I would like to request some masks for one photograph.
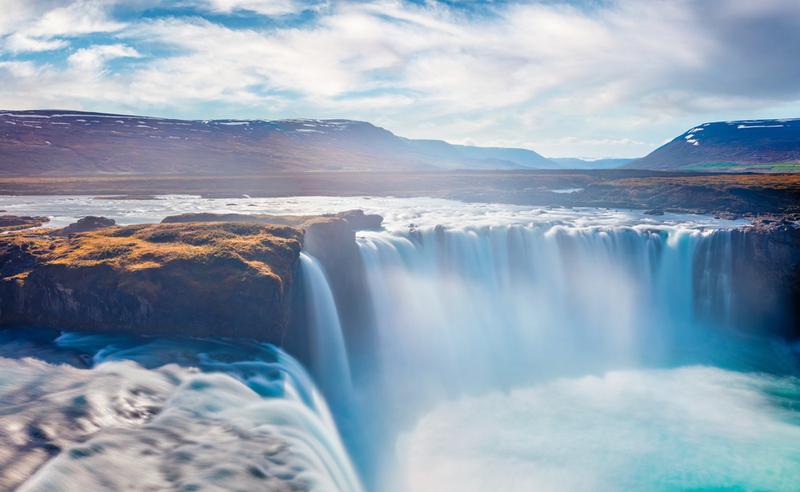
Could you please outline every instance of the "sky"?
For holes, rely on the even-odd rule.
[[[150,0],[0,0],[0,109],[73,109],[195,119],[232,118],[345,118],[369,121],[406,137],[443,139],[453,143],[531,148],[549,157],[633,157],[645,154],[700,122],[721,120],[800,117],[800,0],[591,0],[491,1],[379,0],[373,1],[295,0],[181,0],[163,3]]]

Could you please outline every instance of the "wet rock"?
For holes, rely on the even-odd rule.
[[[771,332],[791,338],[800,337],[800,227],[784,218],[766,218],[749,226],[732,232],[732,243],[733,307],[736,324],[744,330],[754,326],[771,327]]]
[[[333,217],[345,219],[353,230],[381,230],[383,218],[379,215],[375,214],[367,214],[362,210],[351,210],[328,216],[325,217]]]

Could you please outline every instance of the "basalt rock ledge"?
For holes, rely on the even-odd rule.
[[[381,219],[356,210],[334,215],[284,218],[261,216],[204,216],[173,218],[161,224],[117,226],[107,219],[93,217],[63,229],[36,228],[8,232],[0,236],[0,326],[41,326],[62,329],[151,335],[208,336],[257,339],[281,345],[287,335],[300,252],[307,236],[333,247],[354,246],[354,230],[368,227],[380,227]]]

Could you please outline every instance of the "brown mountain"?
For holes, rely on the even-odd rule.
[[[109,174],[248,175],[291,171],[483,169],[528,169],[557,167],[554,163],[532,151],[524,149],[488,148],[454,145],[442,141],[405,139],[369,123],[349,120],[179,120],[123,115],[51,110],[31,111],[0,111],[0,175],[86,175]]]

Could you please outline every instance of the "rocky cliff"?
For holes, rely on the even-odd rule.
[[[363,278],[359,271],[342,274],[341,269],[357,269],[360,264],[355,239],[355,230],[380,228],[382,217],[357,210],[320,216],[296,216],[188,214],[166,218],[162,224],[119,227],[103,217],[87,217],[63,229],[12,230],[19,227],[41,225],[43,219],[5,216],[12,232],[0,235],[0,325],[43,326],[76,330],[203,336],[244,337],[285,344],[293,304],[302,293],[293,288],[299,257],[303,244],[341,279]]]
[[[161,223],[244,222],[282,224],[296,227],[303,231],[304,249],[322,264],[332,288],[342,324],[348,331],[347,342],[355,364],[360,363],[359,358],[371,356],[374,334],[371,328],[371,315],[369,308],[365,271],[357,245],[355,232],[359,230],[376,230],[381,228],[382,216],[366,213],[360,210],[351,210],[338,213],[318,216],[290,216],[196,213],[191,213],[167,217]],[[290,330],[285,341],[291,352],[302,359],[308,356],[305,311],[302,307],[305,302],[303,289],[297,289],[293,301],[293,316]]]
[[[785,219],[762,219],[755,221],[753,225],[733,232],[733,240],[734,314],[739,325],[760,326],[766,327],[770,332],[790,338],[800,338],[800,229]]]
[[[694,287],[696,294],[698,315],[746,333],[760,332],[792,339],[800,337],[800,228],[785,217],[759,217],[749,226],[731,230],[718,231],[701,243],[695,253],[694,270]]]
[[[302,244],[302,231],[287,226],[235,223],[175,224],[108,227],[64,237],[56,231],[38,230],[3,235],[0,241],[0,325],[45,326],[90,331],[127,331],[145,334],[168,333],[177,335],[248,337],[280,342],[285,334],[288,316],[288,303],[296,264]]]

